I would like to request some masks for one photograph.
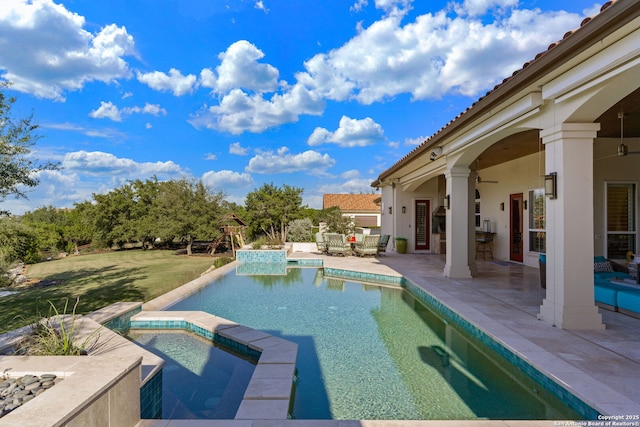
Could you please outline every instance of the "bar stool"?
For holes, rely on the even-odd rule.
[[[493,261],[493,233],[484,233],[482,237],[476,237],[476,259],[478,258],[478,254],[481,253],[483,254],[483,260],[486,260],[486,254],[489,253]]]

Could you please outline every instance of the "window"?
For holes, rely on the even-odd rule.
[[[545,197],[544,188],[529,191],[529,251],[533,252],[546,253],[545,208]]]
[[[478,190],[476,188],[475,193],[475,226],[476,230],[480,230],[482,226],[481,220],[480,199],[480,194]]]
[[[606,207],[607,211],[606,216],[606,257],[614,259],[625,259],[627,251],[635,252],[637,231],[636,222],[636,185],[633,183],[606,183]]]

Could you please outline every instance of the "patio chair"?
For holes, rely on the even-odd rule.
[[[346,237],[344,234],[332,233],[325,233],[323,237],[325,242],[327,246],[327,253],[331,255],[335,254],[338,255],[349,255],[351,252],[351,247],[350,243],[346,241]]]
[[[386,248],[388,244],[390,237],[390,235],[386,234],[382,235],[381,234],[380,240],[378,246],[378,253],[385,252],[386,252]]]
[[[359,256],[365,256],[370,255],[374,256],[377,255],[380,238],[380,235],[364,235],[363,239],[361,243],[356,243],[354,247],[354,253]]]
[[[322,253],[326,252],[327,248],[326,242],[324,240],[323,235],[320,231],[315,234],[315,239],[318,251]]]

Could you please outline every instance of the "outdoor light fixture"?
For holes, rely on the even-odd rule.
[[[523,202],[523,206],[524,210],[527,210],[527,200],[524,200]]]
[[[557,199],[557,172],[552,172],[545,176],[545,196],[549,196],[550,199]]]
[[[389,214],[392,214],[392,208],[391,205],[388,209]]]
[[[405,214],[406,212],[406,207],[404,206],[402,206],[402,213]]]
[[[446,209],[450,209],[450,195],[446,195],[444,199],[443,200],[443,207]]]
[[[505,206],[504,202],[501,202],[500,205],[500,210],[503,211],[504,211],[505,207]]]

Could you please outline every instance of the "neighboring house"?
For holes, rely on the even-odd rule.
[[[619,0],[605,3],[598,14],[583,21],[580,28],[567,32],[562,38],[500,83],[466,110],[380,175],[371,186],[382,189],[382,232],[408,238],[409,251],[433,249],[435,232],[445,230],[446,258],[443,275],[450,278],[468,278],[477,274],[475,249],[476,235],[487,224],[495,234],[493,252],[496,259],[537,266],[540,253],[546,253],[546,296],[540,308],[539,318],[550,324],[567,329],[603,329],[604,325],[594,301],[593,255],[622,260],[628,251],[639,252],[638,219],[638,185],[640,181],[640,2]],[[444,212],[444,223],[434,227],[437,211]]]
[[[380,194],[323,194],[323,209],[330,208],[336,206],[342,210],[343,215],[352,217],[356,227],[380,227],[381,209],[379,201],[380,199]]]

